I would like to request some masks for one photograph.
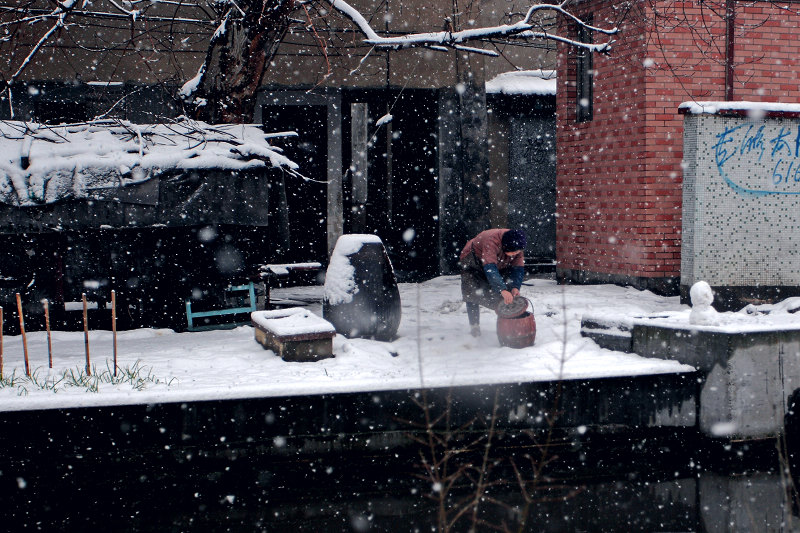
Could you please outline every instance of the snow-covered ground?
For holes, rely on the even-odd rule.
[[[592,341],[580,336],[580,320],[584,313],[624,321],[634,316],[657,313],[688,317],[689,307],[680,305],[677,297],[664,298],[645,291],[611,285],[560,286],[550,279],[528,279],[521,292],[534,302],[537,330],[535,346],[523,349],[501,347],[496,336],[494,312],[482,310],[482,337],[470,337],[458,276],[444,276],[419,284],[400,284],[403,314],[397,340],[390,342],[346,338],[338,334],[334,341],[335,357],[310,363],[287,363],[256,342],[252,326],[206,332],[176,333],[170,330],[146,329],[118,332],[118,364],[122,369],[139,368],[136,390],[130,383],[97,382],[97,392],[70,383],[69,374],[78,375],[86,364],[83,332],[54,332],[52,337],[53,369],[49,369],[46,332],[33,332],[26,335],[30,364],[37,385],[26,380],[21,336],[5,336],[3,346],[5,387],[0,388],[0,411],[315,394],[533,381],[641,375],[692,371],[691,367],[679,363],[601,349]],[[88,339],[94,375],[106,374],[113,368],[111,331],[91,331]],[[320,302],[323,286],[273,289],[273,297],[299,297]],[[321,303],[309,304],[309,310],[321,316]]]

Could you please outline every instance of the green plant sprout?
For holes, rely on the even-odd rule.
[[[94,393],[99,392],[101,385],[107,385],[118,386],[128,384],[132,390],[142,391],[150,386],[162,384],[169,387],[175,382],[176,378],[160,378],[152,374],[152,368],[144,365],[138,359],[133,365],[125,367],[117,367],[117,375],[106,360],[106,369],[98,372],[96,366],[92,365],[91,374],[87,374],[85,369],[78,367],[66,369],[59,374],[48,376],[42,376],[42,367],[38,368],[33,371],[30,377],[23,375],[17,375],[16,368],[11,375],[0,378],[0,389],[10,388],[17,390],[19,396],[27,396],[30,390],[39,390],[57,392],[75,388]]]

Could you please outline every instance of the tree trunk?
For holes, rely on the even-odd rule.
[[[294,9],[294,0],[246,0],[237,2],[228,20],[220,19],[224,31],[219,30],[211,40],[204,65],[204,72],[196,94],[194,110],[189,113],[210,123],[247,123],[253,120],[257,90],[260,86],[267,68],[275,54],[289,26],[289,15]],[[196,104],[204,101],[204,105]]]

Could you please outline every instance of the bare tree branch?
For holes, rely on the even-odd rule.
[[[539,27],[533,16],[542,11],[552,12],[573,22],[595,33],[600,33],[611,36],[618,32],[618,28],[602,28],[587,24],[566,10],[563,4],[538,4],[531,6],[523,17],[517,23],[457,31],[444,31],[408,34],[394,37],[381,37],[370,25],[360,12],[343,0],[330,0],[331,6],[352,21],[366,37],[364,42],[379,48],[400,49],[419,47],[426,47],[436,50],[452,48],[495,55],[495,53],[480,49],[463,47],[461,43],[487,41],[495,38],[508,37],[516,37],[522,39],[547,39],[565,43],[596,52],[607,52],[613,43],[613,39],[595,44],[578,41],[546,32],[536,31]]]
[[[530,46],[535,42],[558,42],[599,52],[609,51],[616,29],[588,26],[569,12],[565,3],[537,3],[514,15],[504,15],[500,25],[465,29],[461,23],[476,16],[476,3],[455,3],[445,30],[401,35],[390,33],[388,23],[378,30],[386,4],[378,3],[374,13],[359,12],[345,0],[96,0],[92,3],[79,0],[25,0],[12,6],[0,6],[0,44],[6,54],[1,75],[13,114],[11,87],[34,69],[40,75],[41,55],[53,56],[79,74],[102,72],[95,66],[115,64],[114,69],[103,68],[103,76],[118,75],[119,69],[132,56],[138,56],[137,67],[145,69],[147,77],[164,86],[178,78],[185,82],[175,96],[186,114],[212,122],[251,120],[258,89],[287,35],[300,36],[293,43],[321,58],[325,67],[319,84],[333,74],[332,60],[350,57],[354,49],[364,53],[361,68],[372,50],[397,50],[421,47],[433,50],[456,50],[470,54],[501,55],[500,45]],[[560,19],[610,37],[596,44],[581,43],[557,33],[555,21]],[[184,75],[188,64],[195,74]]]

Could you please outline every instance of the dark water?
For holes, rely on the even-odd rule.
[[[239,442],[210,447],[165,447],[97,452],[88,446],[79,453],[21,447],[5,451],[0,459],[0,528],[6,531],[139,531],[143,532],[368,531],[437,531],[438,504],[432,481],[421,464],[426,448],[396,452],[280,457],[256,443]],[[531,450],[505,446],[491,450],[490,466],[482,469],[489,483],[476,515],[477,531],[508,530],[555,532],[800,531],[800,517],[774,441],[734,447],[712,445],[699,450],[696,443],[642,444],[642,440],[602,440],[592,444],[560,443],[550,456],[559,456],[544,471],[549,477],[531,489],[527,502],[520,489],[514,467],[528,480],[536,473],[525,465]],[[458,465],[482,464],[482,454],[469,458],[452,455],[450,472],[457,472],[446,507],[451,519],[474,492],[473,472],[458,472]],[[473,522],[469,511],[450,530],[467,531]],[[682,444],[693,446],[690,454]]]
[[[476,531],[731,531],[727,524],[767,525],[767,531],[792,516],[783,494],[774,446],[729,448],[700,442],[697,428],[681,416],[683,406],[694,401],[697,384],[693,374],[546,383],[520,383],[412,391],[390,391],[0,413],[0,526],[3,530],[181,532],[232,531],[468,531],[473,524]],[[654,419],[671,425],[652,427]],[[425,466],[439,468],[435,476]]]

